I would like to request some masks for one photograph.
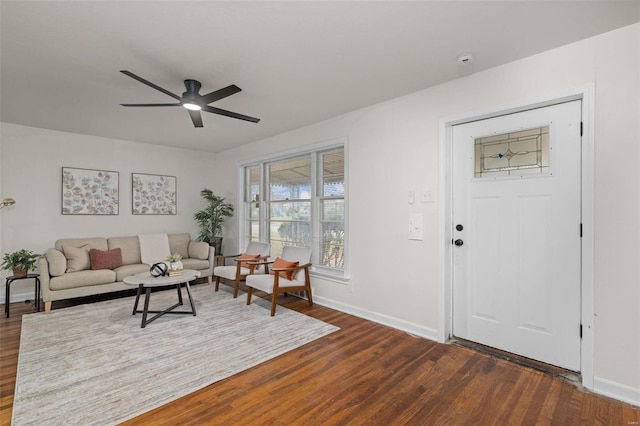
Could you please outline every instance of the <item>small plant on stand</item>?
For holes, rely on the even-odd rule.
[[[12,270],[14,277],[23,277],[27,275],[28,271],[34,269],[38,261],[42,255],[34,253],[32,250],[22,249],[14,252],[5,253],[2,259],[3,261],[0,267],[4,270]]]

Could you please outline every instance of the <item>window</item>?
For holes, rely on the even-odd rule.
[[[322,265],[332,268],[343,269],[344,264],[345,218],[345,208],[344,199],[345,195],[344,180],[344,150],[321,153],[318,158],[321,174],[321,181],[319,198],[320,208],[320,233],[322,240],[320,249]]]
[[[245,194],[244,199],[247,212],[245,215],[245,222],[243,227],[246,232],[244,239],[245,241],[245,246],[251,241],[259,241],[260,237],[259,232],[259,212],[260,190],[260,168],[256,166],[245,168],[245,175],[244,179],[245,183]]]
[[[475,177],[479,178],[503,176],[518,176],[526,174],[536,174],[549,173],[549,126],[539,128],[475,139]]]
[[[241,243],[245,245],[250,241],[268,241],[271,245],[271,256],[280,256],[285,245],[306,247],[313,249],[312,261],[315,273],[323,273],[340,277],[345,276],[346,216],[345,201],[346,195],[344,142],[319,145],[313,149],[275,158],[270,158],[241,165],[242,186],[244,206],[242,210]]]
[[[311,164],[311,155],[279,161],[267,164],[267,183],[269,190],[268,204],[269,208],[268,227],[272,255],[277,256],[281,254],[284,246],[289,245],[305,247],[311,247],[311,198],[312,193]]]

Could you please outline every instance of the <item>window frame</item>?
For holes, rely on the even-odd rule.
[[[348,158],[347,141],[346,137],[342,137],[326,141],[249,159],[238,162],[238,175],[237,198],[241,203],[238,209],[238,239],[240,247],[245,247],[250,240],[251,233],[246,228],[250,221],[247,217],[246,204],[256,202],[245,200],[245,192],[247,175],[246,171],[248,167],[259,166],[259,210],[258,217],[260,241],[268,241],[269,207],[269,186],[267,181],[268,165],[275,162],[282,161],[305,155],[311,156],[311,207],[310,227],[312,234],[311,242],[312,254],[312,263],[311,274],[339,282],[345,282],[349,280],[348,196]],[[321,206],[321,200],[335,198],[323,196],[318,186],[322,178],[318,170],[318,157],[323,153],[342,148],[344,157],[344,197],[344,230],[344,261],[342,269],[327,267],[319,264],[319,257],[321,252],[322,238],[320,234],[322,214],[320,210]]]

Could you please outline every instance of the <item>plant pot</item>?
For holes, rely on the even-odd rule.
[[[222,255],[222,243],[223,237],[213,237],[213,238],[209,243],[209,245],[215,248],[215,256]]]
[[[19,278],[26,277],[28,270],[20,268],[13,268],[13,276],[17,278]]]
[[[179,270],[183,270],[183,264],[181,261],[178,261],[174,262],[170,262],[170,270],[175,271]]]

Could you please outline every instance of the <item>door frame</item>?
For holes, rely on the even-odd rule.
[[[594,83],[567,89],[542,96],[443,118],[439,122],[440,156],[440,176],[439,191],[441,198],[439,217],[439,238],[441,246],[439,265],[439,296],[438,341],[445,344],[452,337],[453,325],[453,247],[451,243],[453,235],[453,186],[452,171],[453,157],[452,153],[453,133],[453,126],[575,100],[582,100],[582,119],[583,127],[581,161],[581,203],[582,225],[581,254],[581,315],[582,333],[580,361],[582,385],[591,390],[593,386],[593,284],[594,224],[593,220],[594,184],[593,124],[594,120]]]

